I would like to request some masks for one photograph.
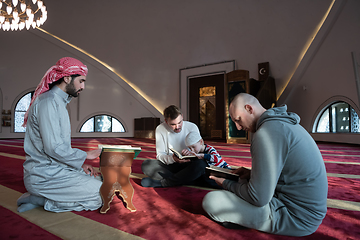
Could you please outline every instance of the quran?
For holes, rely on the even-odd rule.
[[[218,167],[211,165],[210,166],[205,168],[206,174],[209,176],[213,176],[227,179],[231,180],[238,181],[239,177],[239,175],[231,172],[234,170],[223,168]]]
[[[102,149],[102,152],[135,152],[135,154],[134,158],[136,158],[141,151],[141,147],[133,147],[130,145],[103,145],[99,144],[98,147],[100,149]]]
[[[198,158],[194,155],[192,155],[184,156],[174,149],[173,148],[169,148],[174,154],[176,156],[180,159],[195,159],[193,158],[197,159]]]

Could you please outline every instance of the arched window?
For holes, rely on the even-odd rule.
[[[123,126],[120,121],[113,117],[108,115],[97,115],[90,118],[81,126],[80,131],[81,132],[125,132],[125,130]]]
[[[319,120],[314,124],[313,132],[320,133],[360,133],[360,121],[359,117],[354,109],[347,102],[339,101],[341,102],[336,102],[326,107],[322,110],[317,118]]]
[[[26,128],[22,126],[24,120],[24,116],[26,112],[30,105],[30,104],[34,91],[33,91],[26,94],[22,97],[20,99],[17,103],[15,107],[14,116],[14,132],[25,132]]]

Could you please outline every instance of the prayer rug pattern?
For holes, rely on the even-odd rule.
[[[207,217],[201,206],[202,199],[206,193],[213,190],[187,186],[171,188],[143,188],[140,184],[140,179],[143,175],[141,171],[141,164],[146,159],[155,159],[155,141],[151,139],[119,138],[73,138],[72,146],[86,151],[97,148],[97,144],[121,144],[141,147],[142,151],[134,161],[132,167],[133,174],[131,181],[135,191],[133,203],[138,211],[132,213],[125,207],[119,196],[114,197],[110,210],[105,214],[101,214],[97,211],[91,211],[73,212],[74,214],[130,234],[128,238],[137,236],[146,239],[204,239],[208,240],[213,239],[299,239],[283,236],[279,236],[263,233],[249,229],[227,229],[214,222]],[[328,177],[329,189],[328,199],[342,203],[351,203],[356,210],[350,210],[345,207],[337,207],[328,203],[328,212],[323,222],[315,233],[302,239],[360,239],[360,146],[355,145],[318,143],[318,145],[324,159],[327,172],[332,175]],[[0,185],[21,193],[26,192],[22,178],[22,164],[26,158],[23,148],[23,139],[2,139],[0,143]],[[47,230],[47,227],[35,225],[14,212],[9,210],[0,202],[0,215],[2,219],[0,233],[0,239],[23,238],[30,239],[61,239]],[[233,166],[240,166],[251,167],[251,161],[250,148],[248,144],[227,144],[222,142],[206,141],[210,145],[214,146],[228,163]],[[99,160],[86,161],[94,166],[99,168]],[[16,198],[13,203],[16,210]]]

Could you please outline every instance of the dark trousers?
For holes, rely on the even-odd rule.
[[[158,160],[145,160],[142,165],[142,169],[143,173],[153,179],[160,180],[163,187],[167,187],[185,185],[193,185],[211,187],[216,188],[220,188],[214,180],[208,178],[205,174],[205,168],[208,166],[205,160],[201,159],[197,159],[189,162],[183,163],[175,163],[167,165]]]

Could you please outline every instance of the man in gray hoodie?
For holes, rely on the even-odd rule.
[[[325,166],[320,152],[315,142],[306,130],[299,125],[300,117],[294,113],[288,113],[286,105],[265,110],[257,99],[249,94],[242,93],[237,95],[231,103],[229,109],[230,116],[238,130],[242,129],[253,133],[251,144],[252,166],[251,170],[241,167],[234,171],[241,176],[238,182],[227,179],[210,176],[226,190],[209,192],[203,199],[203,208],[211,218],[227,227],[241,226],[275,234],[293,236],[306,236],[316,231],[326,214],[327,208],[327,196],[328,186]]]

